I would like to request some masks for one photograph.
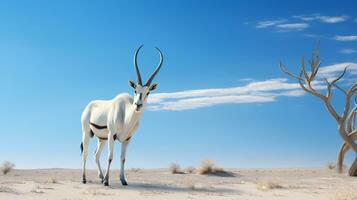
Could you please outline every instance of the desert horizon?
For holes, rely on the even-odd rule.
[[[41,169],[23,170],[15,169],[6,175],[0,175],[0,199],[75,199],[79,200],[84,199],[108,199],[124,197],[128,199],[221,199],[295,199],[321,199],[342,200],[352,198],[357,194],[354,189],[357,185],[357,181],[345,173],[340,175],[333,169],[329,169],[325,167],[319,168],[251,169],[224,169],[230,174],[198,174],[194,172],[172,173],[171,169],[142,169],[138,168],[126,170],[128,186],[121,186],[119,179],[119,170],[112,170],[113,177],[109,187],[104,187],[98,178],[96,170],[88,170],[87,184],[81,184],[81,169]]]

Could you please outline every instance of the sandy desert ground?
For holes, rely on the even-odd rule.
[[[338,174],[333,171],[326,169],[312,168],[314,169],[240,169],[230,170],[231,174],[211,175],[185,174],[172,174],[166,169],[149,170],[145,169],[130,169],[126,171],[127,176],[128,186],[120,186],[118,178],[118,171],[113,170],[111,182],[111,186],[105,187],[101,185],[95,170],[88,170],[88,183],[84,186],[80,181],[81,174],[80,170],[60,169],[14,170],[6,175],[0,175],[0,199],[8,200],[13,199],[48,199],[71,200],[100,199],[123,199],[127,200],[154,199],[160,199],[164,200],[171,199],[203,199],[207,200],[216,199],[226,199],[265,200],[270,199],[274,200],[287,199],[299,200],[308,199],[324,200],[328,199],[339,200],[353,200],[357,199],[357,178],[350,177],[345,174]]]

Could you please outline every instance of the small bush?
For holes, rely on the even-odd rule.
[[[57,184],[58,182],[56,178],[50,177],[52,178],[48,178],[45,182],[48,184]]]
[[[263,190],[279,189],[285,188],[282,185],[276,181],[261,181],[257,183],[258,189]]]
[[[187,183],[187,188],[191,190],[196,190],[196,186],[195,183]]]
[[[198,173],[201,174],[213,174],[228,173],[223,169],[225,168],[219,167],[218,168],[212,160],[203,160],[201,163],[201,165],[199,169],[198,168]]]
[[[199,174],[209,174],[214,173],[214,169],[215,165],[213,161],[211,160],[203,160],[201,163],[201,165],[198,171]]]
[[[174,174],[182,173],[180,165],[176,163],[172,163],[174,164],[171,164],[170,168],[169,168],[171,173]]]
[[[326,163],[326,165],[327,169],[332,170],[336,169],[336,164],[332,162],[330,162]]]
[[[16,165],[8,161],[6,161],[2,164],[1,168],[1,172],[5,175],[9,173],[15,166]]]
[[[191,174],[195,172],[197,170],[193,167],[187,167],[184,171],[187,173]]]
[[[335,200],[356,200],[357,198],[357,193],[355,189],[353,188],[346,188],[342,189],[338,189],[333,198]]]
[[[0,186],[0,193],[16,193],[15,190],[12,189],[12,188],[4,186]]]

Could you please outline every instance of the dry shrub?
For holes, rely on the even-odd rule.
[[[278,182],[276,181],[263,180],[265,181],[259,181],[257,184],[258,189],[263,190],[281,189],[285,188]]]
[[[330,162],[326,163],[326,165],[327,169],[331,170],[335,170],[336,168],[336,164],[332,162]]]
[[[187,167],[184,171],[187,173],[191,174],[195,172],[197,170],[193,167]]]
[[[337,191],[332,199],[335,200],[357,200],[357,192],[354,188],[351,188],[347,189],[342,189]]]
[[[187,183],[187,188],[191,190],[196,190],[196,186],[195,183],[191,182],[192,183]]]
[[[9,187],[4,186],[0,186],[0,193],[18,193],[16,191]]]
[[[215,166],[214,162],[211,160],[203,160],[201,163],[201,165],[199,169],[198,168],[198,173],[201,174],[209,174],[214,172],[213,170]]]
[[[107,193],[106,193],[96,188],[90,188],[86,191],[82,193],[84,194],[96,196],[107,196],[111,194]]]
[[[132,168],[129,170],[135,173],[137,173],[141,171],[141,169],[139,168]]]
[[[52,178],[48,178],[45,182],[45,183],[50,184],[57,184],[58,182],[56,178],[50,177]]]
[[[219,167],[218,168],[212,160],[203,160],[201,163],[201,165],[199,169],[198,168],[198,173],[201,174],[209,174],[224,173],[226,172],[223,168]]]
[[[5,175],[9,173],[15,166],[15,164],[8,161],[7,161],[3,162],[3,163],[1,167],[1,172]]]
[[[38,185],[30,191],[33,193],[39,194],[43,194],[44,192],[45,191],[41,190],[42,188]]]
[[[182,171],[180,165],[176,163],[172,163],[174,164],[171,164],[170,168],[169,168],[171,173],[173,174],[177,174],[182,173]]]

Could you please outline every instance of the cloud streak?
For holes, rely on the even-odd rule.
[[[278,25],[279,24],[283,23],[287,20],[281,19],[277,20],[266,20],[258,22],[255,27],[258,28],[266,28]]]
[[[341,23],[347,21],[350,17],[346,15],[332,16],[316,14],[312,14],[310,15],[296,15],[288,18],[282,19],[276,19],[264,20],[256,22],[254,26],[259,29],[273,28],[277,29],[278,32],[301,31],[306,29],[310,27],[313,21],[317,22],[331,24]],[[355,21],[357,20],[356,18]]]
[[[357,35],[338,35],[334,37],[335,40],[340,41],[357,41]]]
[[[340,23],[348,20],[349,17],[345,15],[339,16],[329,16],[317,14],[312,14],[314,15],[303,15],[293,16],[293,18],[299,19],[303,21],[319,21],[325,23],[333,24],[336,23]]]
[[[340,52],[340,53],[345,54],[352,54],[357,53],[357,50],[356,50],[352,48],[343,48],[345,49],[341,49]]]
[[[286,78],[280,78],[276,79],[271,79],[260,81],[253,81],[249,82],[244,85],[235,87],[221,88],[200,89],[194,90],[187,90],[175,92],[163,93],[157,93],[150,96],[148,102],[149,104],[148,109],[154,111],[164,110],[177,111],[194,109],[225,104],[238,104],[261,103],[267,103],[276,101],[278,97],[296,97],[304,95],[304,92],[297,83],[291,82]],[[320,68],[319,76],[329,78],[335,77],[341,73],[347,65],[351,74],[357,75],[357,63],[340,63],[338,64],[332,65]],[[314,87],[317,89],[324,89],[323,81],[317,79],[314,83]]]
[[[309,27],[309,24],[305,23],[290,23],[288,24],[280,24],[276,25],[276,28],[280,31],[286,32],[289,31],[301,31]]]

